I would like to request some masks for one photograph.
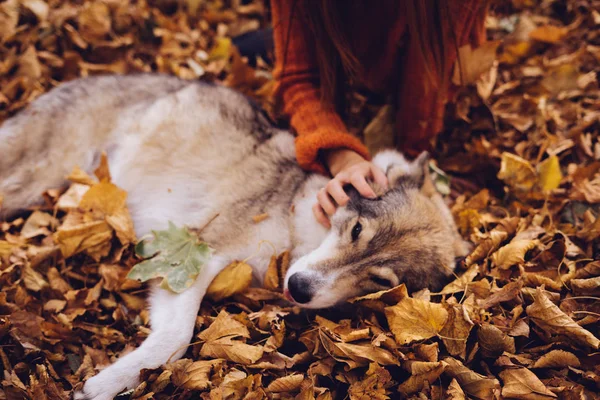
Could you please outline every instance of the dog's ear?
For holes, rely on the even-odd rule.
[[[387,150],[377,154],[373,159],[373,163],[379,167],[386,173],[390,189],[398,187],[401,185],[406,185],[419,188],[422,192],[428,196],[432,196],[436,191],[429,174],[429,163],[430,157],[428,152],[422,152],[414,161],[409,161],[399,152],[392,150]]]

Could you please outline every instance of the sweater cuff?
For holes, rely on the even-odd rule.
[[[295,141],[296,145],[296,155],[298,163],[302,169],[327,175],[328,171],[319,156],[320,150],[339,149],[347,149],[352,150],[359,154],[367,160],[371,158],[367,147],[356,137],[347,132],[332,131],[325,129],[319,129],[309,134],[298,136]]]

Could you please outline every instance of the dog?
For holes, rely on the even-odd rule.
[[[4,197],[2,212],[5,218],[35,203],[45,189],[66,186],[65,178],[76,165],[89,172],[95,168],[103,151],[107,153],[113,182],[128,192],[127,202],[138,237],[166,227],[169,221],[194,228],[203,227],[202,238],[216,251],[192,286],[178,295],[154,285],[149,298],[151,333],[141,346],[88,380],[74,399],[106,400],[137,385],[141,368],[154,368],[182,356],[192,336],[198,308],[211,281],[228,263],[254,255],[252,261],[255,279],[261,283],[273,252],[265,247],[256,255],[259,242],[268,240],[278,252],[290,249],[291,265],[284,279],[284,289],[290,300],[306,308],[331,307],[351,297],[387,289],[405,283],[409,289],[439,288],[453,271],[455,259],[468,251],[441,196],[436,192],[428,175],[428,157],[425,153],[411,163],[396,151],[388,150],[375,155],[373,162],[387,173],[389,189],[376,188],[377,199],[362,198],[353,188],[347,188],[351,201],[332,216],[330,230],[320,225],[311,212],[318,190],[327,185],[329,177],[301,170],[295,159],[294,136],[288,131],[275,127],[257,105],[244,96],[226,87],[154,74],[133,75],[88,77],[65,83],[36,99],[28,108],[0,125],[0,192]],[[269,217],[257,224],[251,217],[265,213]]]

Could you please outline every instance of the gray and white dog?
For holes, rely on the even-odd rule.
[[[110,400],[121,390],[137,386],[141,368],[154,368],[182,356],[192,336],[197,312],[210,281],[229,263],[255,254],[260,241],[272,242],[278,252],[291,249],[292,264],[285,278],[285,289],[296,303],[309,308],[329,307],[357,295],[378,291],[405,283],[410,290],[439,287],[453,269],[455,259],[468,251],[441,196],[435,192],[427,174],[426,155],[411,163],[394,150],[376,155],[374,162],[386,172],[391,186],[376,199],[365,199],[350,191],[351,202],[334,214],[330,231],[318,224],[311,211],[318,190],[327,185],[329,178],[303,171],[295,161],[294,136],[288,131],[275,128],[257,106],[239,93],[223,87],[159,75],[143,74],[126,76],[103,76],[76,80],[62,85],[37,99],[28,108],[0,126],[0,192],[4,197],[4,217],[39,201],[43,190],[66,185],[65,178],[76,164],[88,172],[96,168],[101,151],[107,151],[113,181],[128,192],[128,203],[138,238],[154,229],[166,228],[168,221],[194,228],[205,227],[201,236],[216,252],[191,288],[178,295],[155,286],[149,298],[152,332],[139,348],[87,381],[76,399]],[[256,279],[261,282],[273,251],[265,246],[252,261]],[[269,218],[255,224],[252,217],[266,212]]]

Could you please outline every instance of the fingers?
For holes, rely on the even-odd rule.
[[[349,200],[348,196],[343,189],[343,187],[340,179],[333,179],[328,182],[326,189],[329,194],[338,205],[343,206],[347,204]]]
[[[319,204],[326,213],[330,216],[334,214],[336,210],[336,206],[333,202],[326,189],[322,188],[323,189],[320,189],[317,195],[317,199]]]
[[[371,173],[375,182],[383,187],[383,188],[387,188],[389,183],[386,175],[380,168],[375,165],[371,165]]]
[[[329,219],[323,210],[321,206],[317,203],[312,207],[313,213],[318,222],[322,225],[327,228],[330,228],[331,226]]]
[[[362,196],[369,198],[377,198],[376,194],[367,182],[364,174],[357,173],[352,175],[350,179],[350,183],[355,187]]]

